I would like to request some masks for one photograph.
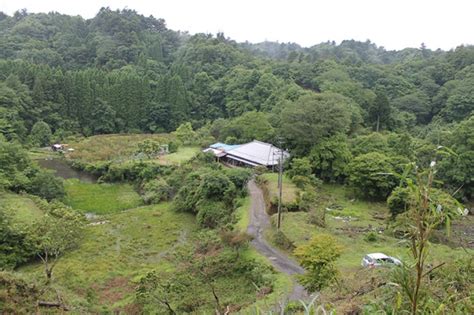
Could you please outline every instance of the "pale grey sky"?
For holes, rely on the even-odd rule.
[[[423,41],[431,49],[441,48],[447,50],[462,44],[474,44],[474,0],[290,0],[286,1],[274,0],[171,0],[80,0],[76,1],[64,0],[0,0],[0,10],[10,15],[18,9],[25,8],[30,12],[47,12],[52,11],[89,18],[93,17],[101,7],[108,6],[114,9],[127,7],[147,16],[151,15],[165,19],[168,27],[175,30],[188,31],[192,34],[202,32],[209,33],[224,32],[226,36],[239,41],[261,42],[265,40],[284,42],[295,42],[304,46],[310,46],[328,40],[339,42],[344,39],[369,40],[388,49],[401,49],[407,47],[419,47]]]

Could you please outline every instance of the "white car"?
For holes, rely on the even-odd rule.
[[[386,255],[382,253],[374,253],[370,254],[367,254],[362,260],[361,265],[365,267],[374,267],[387,266],[394,265],[398,266],[401,265],[401,261],[393,257]]]

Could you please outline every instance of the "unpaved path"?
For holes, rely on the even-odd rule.
[[[269,259],[273,266],[280,272],[290,275],[300,274],[304,273],[304,269],[293,260],[283,253],[269,244],[264,237],[264,230],[271,226],[270,219],[265,210],[265,203],[261,189],[256,184],[252,179],[248,184],[248,189],[251,201],[250,204],[250,214],[249,225],[246,232],[254,238],[251,243],[258,252]],[[306,299],[309,295],[303,287],[294,281],[294,286],[289,298],[291,300]]]

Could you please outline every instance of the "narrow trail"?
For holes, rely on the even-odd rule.
[[[250,194],[250,216],[249,225],[246,232],[253,237],[251,244],[259,253],[268,258],[273,266],[280,272],[290,275],[303,274],[305,270],[293,260],[283,253],[269,244],[264,237],[264,231],[271,226],[270,219],[265,210],[265,203],[262,191],[256,184],[254,180],[251,180],[248,184],[248,190]],[[305,299],[309,297],[309,295],[303,287],[295,281],[294,282],[293,290],[288,298],[291,300]]]

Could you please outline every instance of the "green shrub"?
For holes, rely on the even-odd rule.
[[[294,183],[299,189],[303,189],[311,185],[311,181],[309,177],[300,175],[296,175],[292,177],[293,184]]]
[[[368,242],[376,242],[378,240],[378,236],[376,232],[372,231],[369,232],[364,235],[364,240]]]
[[[273,240],[276,245],[281,248],[291,251],[295,249],[295,245],[294,244],[282,231],[278,230],[274,235]]]
[[[196,218],[199,225],[204,228],[209,228],[213,229],[226,224],[230,222],[231,220],[230,212],[224,203],[220,202],[210,201],[203,201],[197,204],[197,216]]]
[[[52,136],[51,128],[50,127],[47,123],[42,121],[38,121],[32,127],[30,136],[32,141],[35,145],[43,147],[44,146],[48,146],[50,143]]]
[[[107,182],[128,181],[134,181],[149,180],[153,178],[162,173],[162,167],[156,163],[152,163],[140,161],[129,161],[121,163],[112,163],[107,166],[106,172],[102,175],[100,179]]]
[[[181,143],[177,140],[173,141],[170,141],[168,144],[168,149],[169,153],[173,153],[177,152],[179,148],[181,145]]]
[[[292,181],[295,185],[298,188],[302,190],[313,187],[319,187],[322,183],[322,181],[314,176],[314,175],[305,176],[299,175],[297,175],[292,177]]]
[[[230,168],[232,169],[227,169],[226,168],[225,173],[227,176],[233,183],[237,189],[246,191],[246,185],[252,175],[252,171],[250,169],[236,168]]]
[[[12,224],[12,220],[9,214],[7,214],[0,206],[0,238],[2,241],[0,244],[0,270],[14,268],[20,264],[25,262],[30,258],[35,255],[35,252],[32,240],[28,232]]]
[[[27,191],[32,194],[36,195],[49,201],[53,199],[62,199],[65,195],[65,191],[63,183],[63,180],[57,177],[51,173],[47,171],[39,171],[31,180],[27,187]]]
[[[300,281],[307,290],[311,292],[319,291],[324,288],[334,283],[338,277],[338,271],[335,264],[337,259],[342,254],[342,249],[331,235],[320,234],[313,237],[307,244],[299,246],[293,252],[307,272],[300,276]]]
[[[261,175],[269,172],[269,169],[267,167],[263,166],[256,166],[254,169],[255,174],[257,175]]]
[[[365,197],[369,199],[380,200],[385,200],[397,183],[396,177],[394,175],[394,169],[389,158],[381,153],[373,152],[367,154],[361,155],[352,160],[352,161],[349,165],[349,182],[354,187]]]
[[[314,209],[308,213],[308,223],[321,227],[326,227],[325,214],[325,210],[323,209]]]
[[[405,212],[409,208],[411,203],[413,203],[413,199],[411,199],[411,193],[408,187],[396,187],[393,191],[387,200],[387,204],[390,211],[393,217]],[[458,213],[458,208],[461,206],[452,196],[440,189],[433,188],[431,191],[431,200],[432,204],[436,207],[441,207],[442,210],[453,215],[453,216]]]
[[[171,186],[163,179],[156,179],[145,183],[142,188],[143,192],[143,199],[146,204],[153,204],[158,203],[162,201],[166,201],[170,199],[172,195],[173,190]]]
[[[397,215],[406,211],[408,207],[409,203],[409,196],[410,192],[408,188],[404,187],[398,187],[394,189],[390,195],[387,200],[387,204],[393,218],[397,216]]]
[[[307,177],[311,176],[312,174],[311,164],[309,159],[305,157],[301,158],[295,158],[292,160],[290,166],[292,167],[287,171],[288,177],[292,178],[296,176]]]

